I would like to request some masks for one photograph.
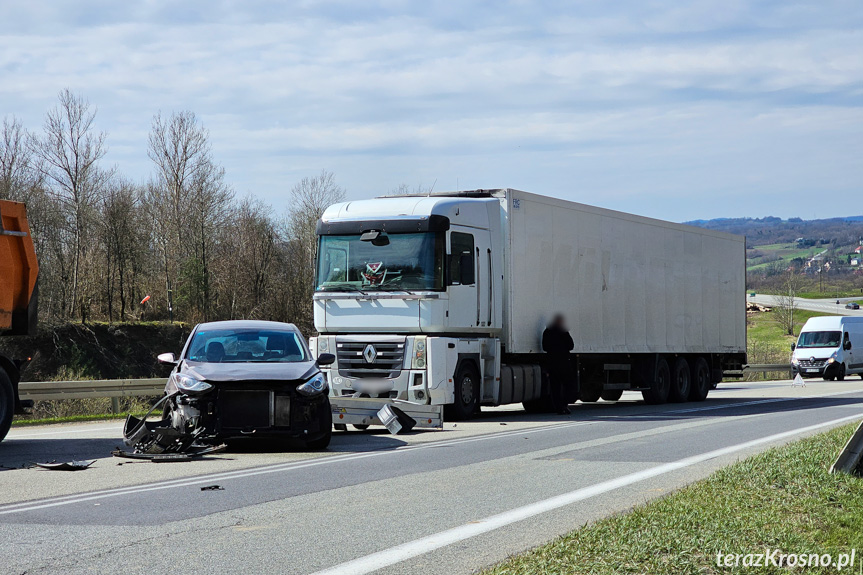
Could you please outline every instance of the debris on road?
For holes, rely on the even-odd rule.
[[[202,487],[199,489],[202,491],[211,491],[224,490],[224,488],[219,485],[210,485],[212,486],[208,486]]]
[[[172,395],[166,395],[152,407],[146,415],[140,419],[132,415],[127,416],[123,429],[124,443],[134,448],[130,451],[119,449],[112,452],[112,456],[134,459],[142,459],[154,462],[179,462],[188,461],[206,455],[220,452],[226,449],[225,444],[215,446],[197,443],[204,432],[204,427],[190,431],[183,427],[179,428],[173,425],[170,416],[156,421],[147,421],[147,417],[169,399]]]
[[[387,404],[380,409],[377,416],[383,425],[393,434],[397,434],[409,432],[416,425],[416,421],[398,408],[392,405]]]
[[[90,467],[96,460],[73,460],[73,461],[57,463],[56,461],[42,463],[38,462],[34,462],[34,465],[41,468],[54,471],[73,471],[84,470]]]

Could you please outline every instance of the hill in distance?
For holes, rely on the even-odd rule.
[[[863,215],[822,219],[805,220],[801,218],[784,219],[770,216],[762,218],[722,218],[684,222],[693,226],[747,236],[747,247],[764,245],[796,243],[802,237],[807,245],[823,245],[830,244],[835,247],[857,245],[863,237]]]

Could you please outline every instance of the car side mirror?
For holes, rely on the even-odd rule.
[[[158,354],[157,359],[159,363],[169,365],[176,365],[177,361],[175,355],[172,353],[163,353],[159,355]]]
[[[317,359],[317,364],[321,366],[332,365],[336,360],[335,354],[330,353],[321,353]]]
[[[795,343],[791,343],[791,351],[794,351],[796,349],[796,345]]]

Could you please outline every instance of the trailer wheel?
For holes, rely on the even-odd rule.
[[[689,401],[705,401],[711,387],[710,372],[707,362],[703,357],[699,357],[692,367],[690,392],[689,397]]]
[[[661,404],[667,401],[670,389],[670,372],[667,361],[663,358],[658,358],[653,374],[652,382],[650,380],[650,389],[642,391],[644,401],[649,404]]]
[[[4,370],[0,367],[0,442],[6,436],[11,426],[15,407],[13,387],[11,382],[8,376]]]
[[[605,401],[615,402],[619,400],[622,396],[623,391],[621,388],[616,390],[603,390],[601,394],[601,398]]]
[[[598,387],[589,387],[589,388],[581,390],[580,396],[580,400],[585,403],[593,403],[597,402],[600,398],[602,394],[602,389]]]
[[[366,424],[353,424],[354,429],[359,431],[363,431],[368,429],[370,425]]]
[[[470,419],[477,410],[479,405],[480,379],[475,367],[471,362],[466,361],[461,364],[456,373],[454,380],[454,404],[445,406],[445,416],[448,420],[457,421]]]
[[[669,391],[669,401],[677,403],[687,402],[691,389],[691,374],[689,365],[685,358],[681,357],[675,361],[671,374],[671,383]]]

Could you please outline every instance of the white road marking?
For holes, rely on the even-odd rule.
[[[7,435],[7,439],[18,439],[53,435],[59,438],[67,434],[76,433],[82,433],[108,431],[122,431],[122,423],[119,424],[109,427],[88,427],[84,429],[64,430],[51,431],[31,433],[17,433],[15,429]]]
[[[427,553],[550,511],[661,475],[754,447],[863,418],[862,413],[785,432],[779,433],[689,457],[603,482],[540,501],[434,534],[316,572],[312,575],[364,575]]]

